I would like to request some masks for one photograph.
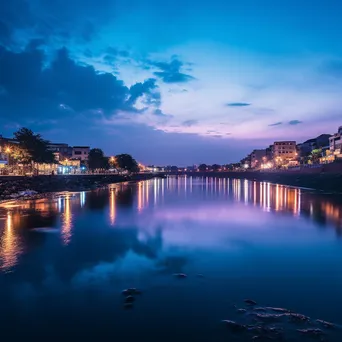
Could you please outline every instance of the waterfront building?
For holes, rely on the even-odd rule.
[[[89,146],[74,146],[72,149],[72,159],[78,159],[82,161],[87,161],[89,156],[90,148]]]
[[[329,134],[322,134],[317,137],[312,139],[310,139],[302,143],[297,145],[298,152],[300,157],[305,157],[309,155],[313,150],[318,149],[325,149],[329,147],[331,135]]]
[[[261,167],[261,165],[267,162],[267,153],[266,149],[255,149],[251,154],[251,165],[250,163],[251,168],[257,168]]]
[[[48,149],[54,153],[56,161],[61,161],[65,159],[68,159],[72,157],[72,147],[65,143],[49,143],[48,145]]]
[[[293,161],[293,160],[297,159],[297,146],[295,141],[278,141],[273,143],[273,159],[275,164],[278,165],[284,165],[289,163],[289,161]]]
[[[342,158],[342,127],[341,125],[338,129],[338,132],[333,135],[329,138],[329,146],[330,150],[336,158]]]

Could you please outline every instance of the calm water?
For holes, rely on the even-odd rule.
[[[261,183],[236,180],[205,178],[168,178],[130,184],[113,185],[107,189],[64,195],[57,199],[32,201],[19,206],[12,203],[0,209],[0,338],[4,341],[11,341],[18,337],[44,339],[52,337],[65,338],[85,338],[89,341],[231,341],[245,341],[248,337],[234,336],[219,322],[223,319],[241,320],[233,305],[242,306],[245,298],[255,299],[262,306],[285,307],[308,316],[342,324],[342,206],[338,199],[306,192],[302,190]],[[132,310],[124,309],[121,291],[128,287],[137,287],[144,292],[136,301]],[[338,328],[329,335],[328,341],[342,341]],[[179,272],[186,273],[187,279],[177,279],[172,275]],[[45,227],[56,228],[51,230],[37,229]]]

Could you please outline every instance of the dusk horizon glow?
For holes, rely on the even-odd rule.
[[[342,4],[336,0],[305,2],[291,0],[276,5],[269,0],[255,1],[247,0],[231,3],[215,0],[198,3],[193,0],[167,2],[128,0],[79,1],[14,0],[1,5],[0,16],[0,134],[10,138],[19,127],[28,127],[53,142],[102,148],[108,156],[128,152],[143,164],[187,166],[193,164],[238,162],[253,149],[265,148],[277,140],[294,140],[298,143],[323,134],[333,134],[341,124],[342,88],[342,47],[340,41]]]

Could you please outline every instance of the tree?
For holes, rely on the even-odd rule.
[[[211,168],[213,171],[219,171],[221,168],[221,166],[217,164],[213,164]]]
[[[107,159],[104,155],[104,153],[101,149],[97,148],[93,148],[95,149],[91,149],[88,156],[88,163],[89,169],[93,169],[91,170],[98,169],[107,169],[108,167],[108,157]]]
[[[131,155],[127,154],[120,154],[115,157],[117,166],[121,169],[126,170],[129,172],[136,173],[134,172],[139,172],[139,167],[137,162]]]
[[[55,163],[55,157],[53,152],[48,149],[48,141],[43,139],[40,134],[34,134],[33,131],[27,128],[22,128],[14,133],[14,137],[19,143],[19,148],[25,151],[26,157],[22,159],[27,163],[33,162],[38,163]]]
[[[9,148],[10,150],[9,154],[11,159],[13,159],[16,163],[17,164],[30,164],[32,160],[30,155],[27,150],[24,149],[19,146],[14,145]]]
[[[201,171],[207,171],[207,165],[205,164],[200,164],[198,168],[200,172]]]
[[[313,164],[318,164],[319,162],[319,160],[322,156],[322,150],[320,149],[315,149],[311,152],[310,157],[310,159]]]

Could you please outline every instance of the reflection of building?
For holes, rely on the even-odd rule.
[[[74,146],[72,149],[72,159],[78,159],[82,161],[86,161],[88,160],[88,156],[90,151],[90,147],[88,146]]]
[[[110,213],[110,224],[113,225],[115,224],[116,216],[116,193],[115,189],[112,189],[110,192],[110,205],[109,209]]]
[[[70,242],[72,234],[71,229],[72,231],[72,216],[70,200],[70,196],[66,196],[64,199],[64,212],[62,218],[62,235],[63,243],[67,246]]]
[[[1,241],[1,248],[0,252],[1,262],[1,267],[4,271],[8,271],[12,269],[18,262],[19,257],[22,251],[20,238],[15,230],[15,218],[20,219],[20,215],[13,215],[10,211],[7,214],[6,224],[2,234]]]

